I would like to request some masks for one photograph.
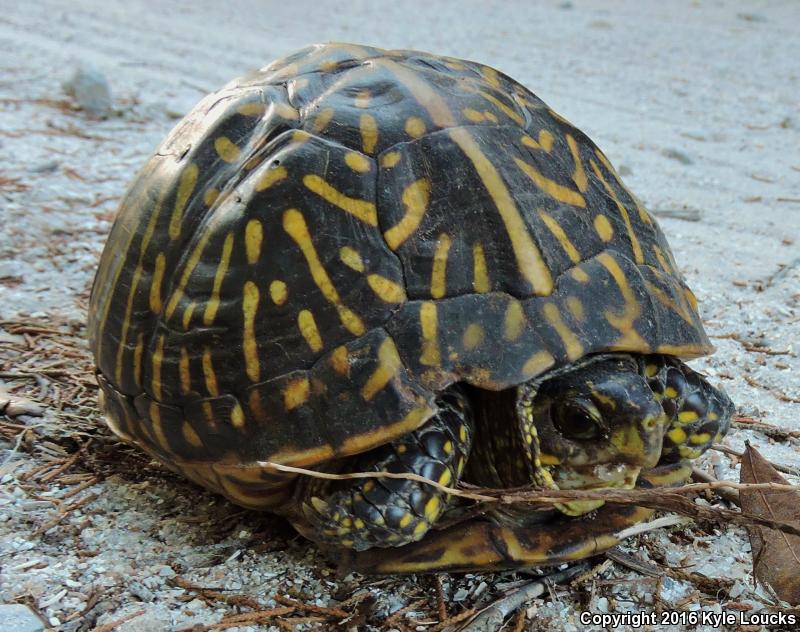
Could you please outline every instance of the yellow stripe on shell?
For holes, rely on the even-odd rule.
[[[158,405],[155,401],[151,401],[149,408],[149,417],[152,433],[159,447],[165,450],[169,450],[169,445],[163,430],[163,426]]]
[[[539,208],[538,214],[546,226],[556,238],[567,255],[573,263],[577,263],[581,261],[581,256],[558,221],[545,211]]]
[[[389,279],[381,275],[374,273],[367,275],[367,282],[371,289],[379,298],[385,302],[395,304],[406,302],[406,294],[404,288],[400,285]]]
[[[479,94],[485,99],[491,102],[507,116],[519,125],[525,125],[525,119],[512,108],[490,93],[484,91],[480,91]]]
[[[181,347],[180,351],[179,366],[179,376],[182,394],[188,394],[191,390],[191,385],[190,362],[187,349],[185,347]]]
[[[406,211],[402,219],[384,233],[385,240],[391,250],[396,251],[417,229],[428,207],[431,182],[425,178],[420,178],[405,188],[402,194],[401,199]]]
[[[151,283],[149,301],[151,311],[155,314],[160,314],[162,307],[161,292],[161,288],[164,276],[165,266],[165,257],[163,253],[159,253],[156,258],[154,271]]]
[[[299,312],[297,317],[298,327],[302,335],[312,352],[317,353],[323,349],[323,342],[313,314],[310,310],[304,309]]]
[[[421,118],[412,116],[407,119],[404,128],[408,135],[414,138],[420,138],[425,134],[426,130],[425,122]]]
[[[134,381],[137,386],[141,386],[141,380],[142,360],[144,344],[144,338],[143,333],[139,333],[134,351],[133,373]]]
[[[257,285],[254,282],[247,280],[243,287],[243,296],[242,305],[244,325],[243,330],[243,350],[246,372],[250,380],[255,383],[260,380],[260,363],[258,355],[258,349],[255,331],[255,320],[258,309],[260,297],[260,293]]]
[[[371,167],[371,161],[362,154],[357,152],[349,152],[345,154],[345,161],[346,165],[356,172],[361,173],[366,173],[370,171]]]
[[[476,348],[482,344],[485,338],[485,333],[480,324],[474,323],[470,323],[464,331],[462,343],[464,348],[468,351],[470,351]]]
[[[458,124],[447,104],[439,92],[432,87],[429,82],[424,79],[422,74],[414,71],[392,60],[382,58],[373,60],[374,66],[387,68],[408,90],[411,94],[428,113],[432,122],[439,128],[452,127]]]
[[[522,373],[525,379],[530,379],[530,378],[541,374],[555,364],[555,358],[547,351],[542,350],[535,353],[525,362],[522,369]]]
[[[283,213],[283,228],[297,244],[306,259],[313,279],[323,295],[336,308],[342,323],[348,331],[354,335],[359,336],[364,333],[365,327],[360,318],[351,310],[342,303],[338,293],[320,260],[312,240],[302,213],[296,209],[289,209]]]
[[[186,442],[193,447],[198,449],[203,447],[202,441],[196,431],[191,426],[188,421],[184,420],[182,424],[181,432]]]
[[[623,205],[614,189],[609,184],[604,177],[601,171],[595,162],[592,159],[590,162],[592,169],[602,184],[608,194],[615,203],[624,221],[633,252],[635,262],[641,265],[644,261],[642,250],[633,228],[627,208]]]
[[[553,303],[548,302],[543,307],[543,311],[546,321],[554,328],[561,339],[569,359],[573,361],[579,358],[583,355],[583,347],[576,335],[564,322],[557,306]]]
[[[420,307],[420,316],[422,339],[422,350],[420,359],[420,363],[427,366],[438,366],[441,360],[438,342],[438,324],[437,307],[435,303],[431,302],[423,302]]]
[[[401,157],[400,152],[396,151],[389,151],[381,156],[380,161],[380,166],[385,169],[393,168],[400,161]]]
[[[402,363],[395,344],[391,338],[386,338],[381,344],[378,350],[378,366],[370,376],[361,390],[361,396],[366,401],[371,401],[378,392],[381,391],[398,372],[402,365]]]
[[[647,224],[652,224],[652,219],[637,197],[628,189],[608,159],[600,150],[596,148],[595,153],[607,170],[614,178],[618,184],[628,195],[634,203],[641,220]]]
[[[165,339],[165,335],[160,335],[157,340],[156,347],[151,357],[152,370],[151,387],[154,398],[160,401],[163,396],[161,377],[163,354]]]
[[[315,174],[304,175],[303,182],[305,187],[331,204],[352,215],[368,225],[376,227],[378,224],[376,207],[374,203],[368,201],[350,197],[337,190],[322,178]]]
[[[234,163],[238,161],[241,155],[241,149],[228,138],[224,136],[220,136],[214,140],[214,147],[216,152],[220,159],[227,163]]]
[[[289,380],[283,390],[284,402],[284,407],[288,412],[302,405],[308,400],[310,393],[310,387],[309,380],[305,377]]]
[[[378,137],[378,127],[375,118],[369,114],[363,113],[360,118],[360,131],[362,139],[362,146],[364,153],[372,154],[377,143]]]
[[[342,246],[339,251],[339,258],[348,267],[357,272],[364,272],[365,268],[363,261],[359,253],[354,249],[348,246]]]
[[[313,132],[318,134],[325,130],[333,118],[334,114],[334,110],[331,106],[320,111],[314,119],[312,126]]]
[[[249,219],[245,228],[245,239],[246,255],[248,263],[252,265],[258,261],[260,257],[263,238],[263,228],[261,222],[257,219]]]
[[[531,238],[530,232],[518,210],[509,191],[495,167],[483,152],[466,127],[449,130],[450,136],[473,164],[480,178],[493,200],[503,221],[517,261],[520,274],[526,279],[537,295],[550,295],[553,290],[553,280],[549,270],[538,248]]]
[[[582,208],[586,208],[586,201],[581,193],[558,183],[548,178],[539,172],[534,166],[527,163],[520,159],[515,157],[514,160],[518,166],[534,183],[540,189],[555,200],[562,203]]]
[[[522,135],[521,140],[522,144],[533,149],[542,150],[548,153],[552,150],[554,143],[554,137],[547,129],[541,129],[538,136],[538,141],[527,135]]]
[[[615,342],[612,348],[623,350],[634,350],[642,352],[648,350],[648,345],[635,330],[633,326],[634,321],[641,315],[641,307],[623,271],[616,260],[609,253],[605,252],[598,255],[597,259],[611,274],[619,288],[623,298],[624,304],[622,314],[615,313],[612,309],[608,309],[604,313],[606,320],[621,333],[621,337]]]
[[[234,242],[234,237],[233,233],[228,233],[224,241],[220,260],[216,270],[213,284],[212,293],[207,302],[205,307],[203,321],[206,326],[211,326],[214,322],[220,303],[220,295],[221,285],[227,273]]]
[[[212,232],[209,227],[206,227],[190,255],[186,263],[177,287],[173,292],[171,297],[168,303],[165,315],[167,321],[171,318],[178,304],[183,296],[186,286],[191,275],[196,267],[211,236]]]
[[[611,241],[614,233],[613,228],[607,216],[603,214],[599,214],[594,217],[593,223],[595,230],[602,241],[607,243]]]
[[[244,430],[246,423],[244,412],[240,404],[237,401],[232,408],[230,414],[230,419],[232,426],[238,430]]]
[[[579,191],[583,193],[588,189],[588,179],[584,169],[577,143],[572,135],[566,133],[566,140],[574,161],[574,170],[572,175],[572,179],[575,183]]]
[[[270,283],[269,289],[270,297],[274,304],[279,305],[283,305],[286,301],[288,297],[288,290],[286,284],[280,280],[275,280]]]
[[[505,340],[510,341],[514,341],[518,339],[523,332],[526,322],[524,311],[520,302],[517,300],[511,299],[507,306],[504,318],[504,331],[503,335]]]
[[[350,368],[349,358],[347,349],[343,344],[332,351],[330,358],[330,364],[336,373],[343,376],[349,376]]]
[[[485,255],[483,245],[479,242],[473,243],[473,289],[478,293],[485,293],[490,291],[490,283]]]
[[[182,317],[182,324],[184,331],[188,330],[190,325],[192,316],[196,306],[196,302],[190,302],[184,310]]]
[[[213,398],[219,396],[219,389],[216,375],[213,366],[213,361],[211,349],[207,347],[203,350],[202,359],[202,366],[205,384],[208,392]]]
[[[182,219],[185,208],[198,180],[199,170],[198,166],[191,162],[183,171],[180,176],[173,211],[170,220],[168,231],[170,239],[174,241],[180,236]]]
[[[448,255],[451,244],[451,237],[446,233],[442,233],[437,240],[437,244],[433,259],[431,278],[431,297],[436,299],[444,297],[446,290],[446,268]]]
[[[277,183],[285,179],[288,175],[288,171],[285,166],[269,167],[263,174],[261,174],[255,186],[255,190],[259,192],[263,191],[271,187]]]
[[[370,93],[368,89],[361,89],[357,94],[354,100],[354,105],[358,108],[363,109],[369,107],[370,99],[371,98]]]

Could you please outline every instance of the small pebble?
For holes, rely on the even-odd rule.
[[[112,109],[112,101],[110,88],[106,77],[99,71],[88,66],[78,66],[70,78],[62,84],[65,93],[74,98],[82,110],[91,118],[101,119],[110,116]]]

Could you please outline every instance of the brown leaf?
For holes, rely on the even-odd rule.
[[[761,581],[769,585],[781,599],[795,605],[800,604],[800,536],[794,535],[760,526],[747,526],[753,557],[754,574]],[[740,489],[741,510],[748,513],[775,520],[779,520],[800,525],[800,489],[786,491],[765,489],[756,490]],[[768,483],[789,484],[758,451],[747,443],[741,463],[740,483]]]

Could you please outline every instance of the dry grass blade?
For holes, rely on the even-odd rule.
[[[752,547],[754,574],[758,579],[771,587],[780,598],[794,605],[800,605],[800,575],[797,570],[800,566],[800,535],[766,529],[760,526],[749,526],[748,531]],[[796,488],[792,491],[756,490],[740,490],[740,500],[743,509],[754,515],[760,515],[775,519],[790,521],[800,527],[800,515],[797,510],[800,505],[800,488]],[[785,480],[748,442],[742,460],[740,477],[743,483],[773,482],[785,485]]]

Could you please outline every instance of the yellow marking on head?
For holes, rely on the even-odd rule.
[[[170,319],[182,297],[186,286],[191,275],[196,267],[213,232],[206,226],[189,257],[185,265],[177,287],[173,292],[167,306],[165,314],[166,320]]]
[[[519,301],[512,299],[508,304],[504,317],[504,338],[508,341],[514,341],[518,339],[522,333],[526,324],[526,319],[522,305]]]
[[[377,143],[378,137],[378,127],[375,118],[369,114],[363,113],[360,118],[360,129],[362,140],[362,147],[365,154],[372,154]]]
[[[426,130],[425,122],[420,117],[409,117],[406,121],[404,129],[405,129],[406,133],[414,138],[419,138],[425,134]]]
[[[247,223],[245,229],[245,242],[247,259],[249,264],[253,264],[257,262],[260,256],[263,237],[263,228],[261,222],[257,219],[250,219]]]
[[[712,421],[715,421],[719,419],[719,415],[715,412],[711,411],[707,414],[708,419]]]
[[[712,438],[711,434],[707,432],[697,433],[689,435],[689,442],[694,445],[703,445],[710,442]]]
[[[367,281],[371,289],[379,298],[385,302],[395,304],[405,302],[407,298],[404,288],[400,285],[389,279],[379,274],[368,274]]]
[[[679,423],[685,424],[694,422],[698,420],[699,416],[697,412],[693,411],[683,411],[679,412],[677,418]]]
[[[431,302],[423,302],[420,307],[420,315],[422,338],[422,352],[420,358],[420,363],[427,366],[438,366],[441,361],[440,353],[438,345],[438,324],[437,307],[435,303]]]
[[[253,382],[258,382],[260,378],[260,364],[258,354],[258,349],[255,331],[255,319],[258,308],[260,295],[259,290],[257,285],[251,281],[246,281],[243,288],[243,297],[242,306],[244,322],[243,345],[243,350],[245,361],[246,372],[249,378]]]
[[[305,403],[309,399],[310,387],[308,379],[305,376],[288,381],[283,391],[285,410],[290,411]]]
[[[459,427],[459,439],[462,443],[467,441],[468,435],[468,430],[466,426],[462,424]]]
[[[411,236],[418,227],[428,207],[431,182],[425,178],[420,178],[405,188],[402,194],[401,199],[406,211],[402,219],[384,233],[384,237],[390,249],[394,251]]]
[[[543,465],[559,465],[563,461],[558,457],[554,455],[544,453],[540,453],[539,456],[540,463]]]
[[[645,375],[648,377],[653,377],[658,374],[659,368],[656,364],[652,364],[648,364],[645,368]]]
[[[396,450],[398,454],[403,454],[408,451],[407,450],[407,445],[405,444],[401,444],[397,445]]]
[[[603,185],[606,191],[615,203],[624,221],[633,252],[635,262],[638,264],[644,263],[644,259],[640,244],[633,228],[627,208],[621,202],[616,192],[608,183],[596,163],[592,160],[590,160],[591,167],[595,174]]]
[[[490,160],[484,155],[480,147],[467,128],[456,128],[449,131],[450,136],[473,164],[480,178],[493,200],[503,221],[515,255],[520,273],[529,283],[537,295],[550,295],[553,290],[553,280],[549,270],[538,248],[533,241],[530,232],[501,176]]]
[[[354,527],[359,530],[364,528],[365,526],[365,522],[360,518],[355,518],[353,522]]]
[[[332,367],[337,374],[345,376],[348,376],[350,371],[350,366],[347,348],[342,345],[333,350],[330,356],[330,362]]]
[[[481,345],[485,337],[485,333],[481,325],[472,322],[464,331],[462,343],[465,349],[469,351],[472,350]]]
[[[179,375],[181,387],[181,394],[188,394],[191,390],[191,385],[190,362],[187,349],[185,347],[181,347],[180,351],[179,366]]]
[[[368,201],[350,197],[337,190],[319,176],[314,174],[310,174],[303,177],[303,183],[309,190],[318,195],[331,204],[350,214],[369,225],[376,227],[378,224],[376,207],[374,203]]]
[[[152,433],[158,445],[166,451],[170,448],[163,430],[162,419],[161,421],[160,410],[156,402],[152,401],[149,407],[149,420],[153,433]]]
[[[567,309],[576,321],[581,322],[585,319],[585,312],[583,304],[579,298],[574,296],[567,296],[566,301]]]
[[[394,167],[400,161],[401,157],[400,152],[396,151],[389,151],[381,156],[380,161],[380,167],[387,169]]]
[[[317,353],[323,349],[323,342],[318,328],[313,315],[311,311],[304,309],[299,312],[297,319],[299,329],[303,337],[312,351]]]
[[[203,199],[204,203],[207,207],[211,207],[216,202],[220,195],[220,191],[214,187],[210,187],[206,189],[203,195]]]
[[[542,150],[548,153],[552,150],[554,143],[554,137],[548,130],[542,129],[539,133],[538,141],[527,135],[522,135],[521,140],[522,144],[533,149]]]
[[[439,484],[444,486],[448,486],[452,480],[452,476],[451,472],[449,468],[446,468],[440,476],[438,480]]]
[[[519,125],[525,125],[525,119],[511,107],[493,95],[485,91],[480,91],[480,95],[485,99],[491,102],[507,116]]]
[[[361,173],[366,173],[370,171],[371,167],[371,161],[362,154],[357,152],[348,152],[345,156],[345,163],[354,171]]]
[[[314,119],[312,127],[313,132],[317,134],[323,132],[328,126],[334,115],[334,110],[331,106],[320,111]]]
[[[279,182],[285,179],[288,175],[288,171],[285,166],[269,167],[260,177],[255,186],[255,190],[258,192],[264,191]]]
[[[394,438],[402,436],[418,428],[434,411],[424,404],[419,407],[412,409],[399,421],[377,429],[360,433],[344,440],[340,449],[337,454],[343,456],[361,453],[374,447],[385,443]]]
[[[189,423],[188,421],[184,420],[182,424],[182,434],[186,442],[193,447],[198,449],[203,447],[202,441],[197,433]]]
[[[539,375],[551,367],[555,364],[555,358],[548,352],[543,350],[535,353],[526,361],[522,368],[522,372],[526,379]]]
[[[527,163],[518,158],[513,159],[518,166],[534,183],[538,187],[548,195],[559,202],[582,208],[586,207],[585,199],[581,193],[558,183],[548,178],[539,172],[534,166]]]
[[[446,290],[446,267],[448,255],[451,244],[451,239],[448,234],[443,233],[439,236],[435,253],[433,259],[431,281],[431,296],[438,299],[444,297]]]
[[[203,321],[206,326],[211,326],[215,319],[220,303],[220,296],[221,284],[227,273],[234,241],[233,233],[228,233],[224,241],[220,260],[214,278],[212,293],[206,304]]]
[[[339,253],[340,260],[348,267],[357,272],[364,272],[365,267],[362,259],[359,253],[354,249],[348,246],[344,246],[340,248]]]
[[[397,351],[394,341],[390,338],[386,338],[381,344],[378,350],[378,366],[361,389],[361,396],[366,401],[372,400],[377,393],[382,390],[397,373],[402,366],[402,362]]]
[[[246,421],[245,420],[244,412],[240,404],[237,402],[231,410],[230,417],[231,424],[238,430],[242,430],[245,426]]]
[[[484,122],[485,118],[484,114],[478,111],[471,108],[465,108],[463,111],[464,116],[469,120],[475,123]]]
[[[225,136],[220,136],[215,139],[214,146],[216,152],[220,159],[228,163],[236,163],[240,157],[241,153],[241,149]]]
[[[543,312],[546,320],[556,331],[563,343],[569,359],[574,361],[583,355],[583,346],[575,335],[563,321],[557,306],[553,303],[546,303],[543,308]]]
[[[668,386],[667,386],[664,391],[664,395],[669,398],[675,398],[678,396],[678,392],[674,387]]]
[[[538,209],[538,214],[549,230],[554,235],[565,252],[573,263],[579,263],[581,260],[581,256],[559,223],[552,216],[542,209]]]
[[[348,331],[354,335],[359,336],[365,332],[365,326],[359,317],[342,303],[338,293],[320,260],[315,248],[302,213],[296,209],[289,209],[283,213],[283,227],[296,243],[305,257],[314,281],[325,298],[336,308],[342,323]]]
[[[408,512],[404,513],[404,514],[399,522],[399,526],[402,528],[406,527],[411,523],[412,519],[412,515]]]
[[[449,455],[452,454],[453,450],[453,445],[452,441],[448,440],[443,444],[442,448],[445,454]]]
[[[676,427],[667,432],[667,437],[676,445],[680,445],[684,443],[687,439],[687,434],[681,427]]]
[[[280,280],[275,280],[270,283],[269,290],[271,300],[277,305],[283,305],[286,301],[288,296],[288,292],[286,284]]]
[[[484,293],[489,292],[491,288],[489,279],[487,266],[483,246],[480,242],[473,243],[473,288],[478,293]]]
[[[156,258],[154,271],[150,289],[150,307],[152,312],[156,314],[160,313],[162,308],[161,291],[161,286],[163,281],[165,266],[165,257],[163,253],[159,253]]]
[[[165,339],[165,335],[160,335],[157,340],[156,348],[151,357],[152,367],[152,373],[151,386],[153,393],[155,399],[160,401],[162,397],[161,368],[162,368],[163,352]]]
[[[588,179],[585,172],[577,143],[572,135],[566,133],[566,140],[573,158],[574,166],[574,170],[572,175],[572,179],[575,183],[579,191],[583,193],[587,190],[588,184]]]
[[[595,216],[593,223],[595,229],[601,240],[607,243],[613,238],[614,231],[612,226],[606,215],[602,214],[599,214]]]
[[[213,367],[212,354],[210,347],[206,347],[203,352],[202,359],[202,365],[206,389],[213,398],[219,396],[219,390],[216,375]]]
[[[199,170],[197,164],[191,163],[185,168],[180,177],[173,210],[168,229],[168,233],[171,240],[175,240],[180,236],[181,226],[184,211],[189,198],[195,187],[198,179]]]
[[[138,333],[137,340],[134,350],[133,365],[133,375],[134,381],[137,386],[141,386],[141,367],[144,342],[143,333]]]
[[[458,124],[448,106],[438,90],[434,89],[422,74],[408,68],[394,61],[383,58],[373,60],[373,64],[378,67],[384,67],[394,74],[401,83],[408,89],[411,94],[427,112],[435,126],[442,128],[447,127],[452,127]]]

